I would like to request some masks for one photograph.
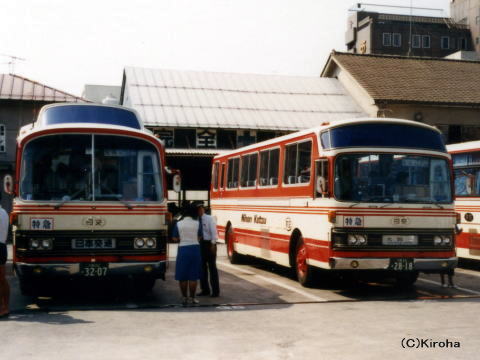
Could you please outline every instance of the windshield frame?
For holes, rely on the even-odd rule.
[[[346,151],[335,154],[332,158],[332,170],[330,190],[333,198],[337,201],[342,203],[359,204],[369,204],[382,205],[386,204],[411,205],[453,205],[455,200],[455,192],[453,174],[453,168],[452,161],[448,154],[444,154],[444,155],[428,153],[412,152],[395,152],[372,149],[368,151]],[[335,190],[335,186],[336,164],[339,157],[346,155],[378,155],[381,154],[405,155],[435,158],[444,160],[447,164],[447,175],[449,176],[450,192],[450,202],[443,201],[431,202],[418,202],[410,201],[406,202],[398,201],[386,202],[364,201],[346,200],[338,199]]]
[[[158,177],[160,189],[158,196],[158,200],[141,201],[137,200],[128,200],[128,203],[135,204],[157,204],[165,202],[166,198],[166,182],[165,173],[163,170],[164,154],[164,150],[161,146],[160,142],[156,143],[157,138],[152,138],[149,134],[141,133],[133,133],[127,130],[96,129],[96,131],[80,131],[78,129],[58,129],[33,133],[22,140],[17,149],[17,155],[21,159],[17,161],[16,178],[16,187],[15,191],[16,195],[22,202],[39,203],[50,203],[54,204],[63,203],[88,204],[101,203],[118,203],[122,201],[118,200],[80,200],[72,199],[64,202],[60,199],[50,200],[30,199],[26,199],[22,196],[21,179],[23,172],[25,158],[24,154],[27,147],[30,143],[38,139],[52,136],[71,135],[90,136],[93,140],[96,135],[101,136],[116,136],[122,138],[131,138],[149,144],[155,149],[155,153],[158,160]],[[94,156],[92,156],[92,164],[94,161]],[[91,177],[94,177],[94,170]]]

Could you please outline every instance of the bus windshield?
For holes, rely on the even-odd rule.
[[[134,138],[109,135],[52,135],[38,138],[31,141],[27,144],[23,153],[20,181],[20,196],[26,200],[90,201],[161,201],[162,193],[159,161],[156,148],[148,142]]]
[[[448,160],[436,157],[401,154],[346,154],[338,156],[335,163],[334,190],[335,197],[342,201],[365,202],[435,203],[452,203],[452,197]]]

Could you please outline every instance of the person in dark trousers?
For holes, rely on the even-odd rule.
[[[206,296],[210,295],[213,297],[218,297],[220,293],[218,271],[216,265],[217,248],[216,244],[218,237],[216,224],[214,218],[206,213],[203,204],[198,204],[197,207],[199,219],[199,234],[202,259],[202,273],[200,282],[201,286],[201,291],[197,296]]]

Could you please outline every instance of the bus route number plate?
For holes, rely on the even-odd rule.
[[[390,259],[389,269],[391,270],[398,271],[413,271],[414,269],[414,263],[413,259],[409,258],[392,258],[394,259]]]
[[[364,217],[362,216],[344,216],[344,226],[347,227],[364,227]]]
[[[88,277],[103,277],[107,275],[108,269],[108,264],[106,263],[81,263],[80,266],[80,272],[83,276]]]

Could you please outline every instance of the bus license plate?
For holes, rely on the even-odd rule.
[[[398,271],[413,271],[414,269],[414,260],[410,258],[396,258],[394,259],[390,259],[389,269],[391,270]]]
[[[80,271],[83,276],[88,277],[103,277],[107,275],[108,269],[108,264],[106,263],[84,263],[80,264]]]

